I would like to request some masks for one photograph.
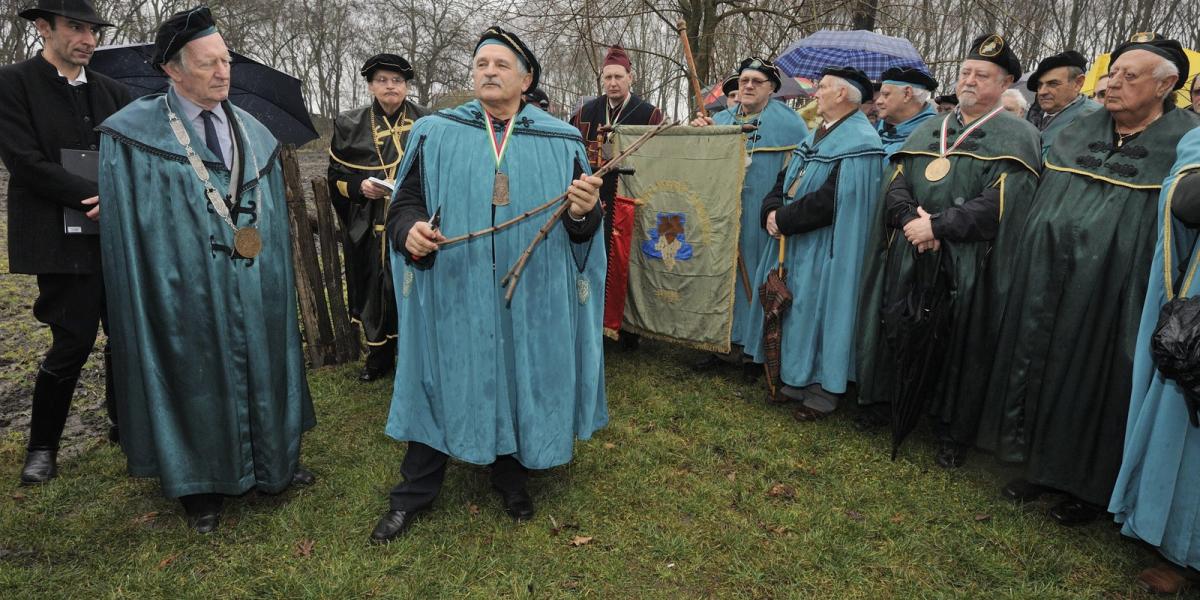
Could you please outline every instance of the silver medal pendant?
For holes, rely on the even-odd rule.
[[[578,301],[582,305],[586,304],[590,297],[590,285],[587,279],[582,276],[578,276],[576,284]]]

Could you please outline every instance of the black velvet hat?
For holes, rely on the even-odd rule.
[[[737,70],[739,76],[744,71],[748,69],[757,70],[764,74],[773,85],[773,93],[778,91],[782,85],[782,81],[779,69],[769,60],[756,56],[745,59],[741,62]]]
[[[1083,71],[1087,71],[1087,60],[1083,55],[1074,50],[1068,50],[1062,53],[1051,56],[1041,61],[1038,65],[1036,71],[1027,79],[1027,88],[1031,91],[1036,92],[1042,76],[1046,74],[1050,70],[1061,67],[1077,67]]]
[[[730,93],[737,91],[739,88],[739,76],[735,73],[724,80],[721,88],[724,95],[728,97]]]
[[[414,71],[410,63],[404,58],[394,54],[386,53],[380,53],[368,59],[364,64],[360,70],[360,74],[369,82],[376,71],[381,69],[396,72],[402,75],[407,82],[414,77]]]
[[[154,67],[161,70],[163,65],[179,52],[186,44],[195,39],[207,36],[217,32],[214,20],[208,7],[202,5],[191,9],[175,13],[161,24],[157,30],[155,42],[155,54],[153,60]]]
[[[1112,53],[1110,57],[1110,65],[1115,64],[1119,56],[1131,50],[1146,50],[1166,59],[1175,64],[1180,73],[1173,90],[1181,89],[1185,84],[1190,71],[1189,61],[1180,43],[1176,40],[1164,39],[1161,35],[1153,34],[1137,34],[1130,40],[1119,45]],[[1146,41],[1139,41],[1149,37]]]
[[[525,101],[528,103],[533,104],[544,110],[548,110],[550,106],[550,100],[547,94],[540,88],[530,88],[524,95]]]
[[[892,85],[912,86],[932,92],[936,90],[938,86],[938,82],[931,76],[922,70],[908,67],[895,67],[885,70],[882,74],[882,83]]]
[[[541,71],[541,66],[532,52],[520,39],[515,33],[509,32],[497,26],[493,26],[485,31],[481,36],[473,52],[478,52],[480,47],[489,41],[495,41],[511,49],[525,64],[532,76],[532,80],[528,89],[533,89],[538,87]]]
[[[829,75],[839,77],[846,80],[861,92],[863,102],[869,101],[874,95],[874,91],[873,84],[864,72],[851,66],[844,66],[842,67],[827,67],[821,72],[822,77]]]
[[[935,104],[949,103],[956,106],[958,105],[958,100],[956,94],[952,93],[950,94],[938,96],[934,99]]]
[[[37,5],[18,12],[20,17],[33,21],[40,17],[50,21],[56,15],[102,27],[110,27],[114,25],[106,21],[98,15],[91,0],[39,0]]]
[[[1005,40],[999,34],[984,34],[977,37],[972,43],[966,59],[981,60],[991,62],[1001,67],[1016,80],[1020,78],[1022,73],[1021,63]]]

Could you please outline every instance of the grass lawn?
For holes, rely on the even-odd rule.
[[[366,538],[385,505],[405,448],[383,434],[391,383],[358,384],[355,366],[320,370],[309,375],[320,424],[305,437],[304,462],[320,477],[316,486],[273,497],[252,494],[228,502],[223,525],[213,536],[198,536],[186,527],[179,503],[162,498],[155,481],[127,478],[120,449],[96,439],[61,466],[60,478],[41,488],[17,488],[25,432],[10,432],[0,443],[0,593],[4,598],[70,597],[533,597],[678,598],[1143,597],[1131,582],[1137,571],[1155,562],[1155,554],[1121,537],[1109,520],[1073,530],[1054,525],[1045,515],[1046,501],[1019,507],[998,498],[998,487],[1013,473],[980,456],[952,474],[932,465],[932,445],[920,431],[895,463],[888,459],[887,434],[855,432],[848,412],[816,424],[794,423],[786,409],[763,405],[760,390],[731,375],[696,375],[686,366],[697,354],[646,341],[635,353],[609,352],[607,369],[611,424],[590,441],[579,443],[573,464],[535,475],[530,486],[539,512],[533,521],[516,526],[504,513],[483,469],[453,463],[435,510],[423,516],[402,539],[386,547],[369,546]]]

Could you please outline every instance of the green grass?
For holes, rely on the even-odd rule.
[[[782,408],[765,406],[760,389],[720,375],[694,375],[686,366],[695,353],[646,342],[638,353],[610,353],[607,368],[611,424],[588,442],[579,443],[573,464],[535,475],[530,485],[539,513],[532,522],[516,525],[504,513],[483,469],[453,463],[438,504],[390,547],[372,547],[366,540],[396,479],[404,447],[383,435],[391,384],[359,385],[354,367],[318,370],[309,375],[320,424],[305,437],[304,461],[320,478],[316,486],[275,497],[250,495],[229,502],[221,530],[205,538],[187,529],[178,504],[160,497],[156,481],[128,479],[119,450],[96,439],[62,466],[60,479],[38,489],[16,487],[24,434],[10,433],[0,444],[0,580],[0,594],[7,598],[52,597],[510,597],[683,598],[1142,597],[1131,582],[1138,570],[1155,562],[1155,554],[1123,538],[1108,520],[1078,529],[1059,528],[1045,517],[1046,502],[1019,507],[999,499],[997,489],[1011,473],[978,456],[956,473],[932,467],[932,447],[920,433],[892,463],[885,433],[861,434],[853,429],[849,412],[816,424],[799,424]],[[576,536],[592,538],[584,545],[571,546]]]

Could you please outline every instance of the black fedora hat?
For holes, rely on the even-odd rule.
[[[55,15],[103,27],[110,27],[114,25],[106,21],[97,13],[91,0],[39,0],[35,6],[25,9],[18,13],[20,17],[33,21],[40,17],[52,22]]]

